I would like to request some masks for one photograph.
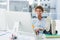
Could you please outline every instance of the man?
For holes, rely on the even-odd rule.
[[[42,15],[44,11],[43,7],[41,6],[37,6],[35,9],[35,10],[37,17],[37,22],[33,25],[35,26],[34,30],[35,30],[37,36],[39,33],[40,33],[51,34],[45,30],[46,26],[45,28],[46,24],[46,20],[42,17]]]

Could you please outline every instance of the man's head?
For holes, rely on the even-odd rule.
[[[37,15],[41,15],[44,11],[43,7],[41,6],[37,6],[35,9],[35,11]]]

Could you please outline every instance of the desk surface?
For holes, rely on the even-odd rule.
[[[46,35],[46,38],[60,38],[60,35]]]

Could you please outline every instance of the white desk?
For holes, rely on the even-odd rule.
[[[0,32],[0,40],[10,40],[11,34],[8,32]]]

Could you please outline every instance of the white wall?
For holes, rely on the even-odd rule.
[[[60,34],[60,0],[56,0],[56,7],[57,15],[56,26],[57,24],[56,29],[58,30],[58,34]]]
[[[57,11],[56,9],[57,13],[57,18],[60,19],[60,0],[56,0],[56,7]]]

